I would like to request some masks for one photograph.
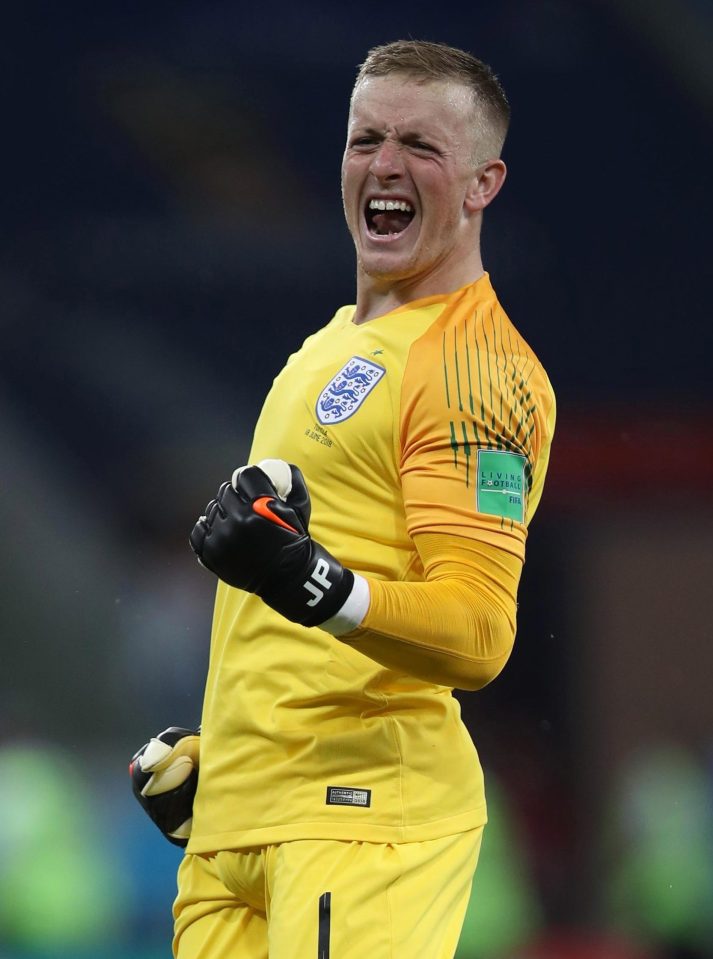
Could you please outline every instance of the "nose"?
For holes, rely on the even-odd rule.
[[[370,171],[379,181],[387,181],[399,178],[404,172],[403,160],[399,145],[389,140],[384,140],[372,156]]]

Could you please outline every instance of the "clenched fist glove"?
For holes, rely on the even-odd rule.
[[[264,460],[256,466],[242,467],[234,472],[231,482],[223,483],[190,534],[191,546],[202,564],[229,585],[257,594],[270,606],[291,621],[307,626],[322,626],[337,635],[356,628],[368,609],[368,586],[365,580],[345,567],[309,535],[310,499],[301,470],[281,460]]]
[[[139,749],[132,758],[129,768],[133,793],[141,805],[163,834],[172,843],[184,848],[187,844],[192,824],[192,810],[198,779],[200,739],[198,731],[172,726],[165,730]]]

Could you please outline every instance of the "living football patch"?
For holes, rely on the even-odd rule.
[[[476,507],[478,512],[493,515],[523,523],[525,512],[525,456],[510,451],[478,449],[477,456]]]

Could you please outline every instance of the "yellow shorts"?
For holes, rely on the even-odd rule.
[[[419,843],[389,844],[324,840],[293,841],[254,849],[218,852],[213,858],[186,854],[178,872],[178,897],[174,905],[175,932],[174,955],[179,959],[292,959],[451,959],[457,946],[482,839],[482,827],[459,835]]]

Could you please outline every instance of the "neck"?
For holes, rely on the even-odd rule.
[[[453,269],[435,271],[431,274],[403,278],[377,277],[367,274],[359,267],[357,273],[357,293],[355,314],[352,322],[360,324],[390,312],[413,301],[440,294],[448,294],[478,279],[485,273],[479,251],[467,259],[467,263],[457,264]]]

